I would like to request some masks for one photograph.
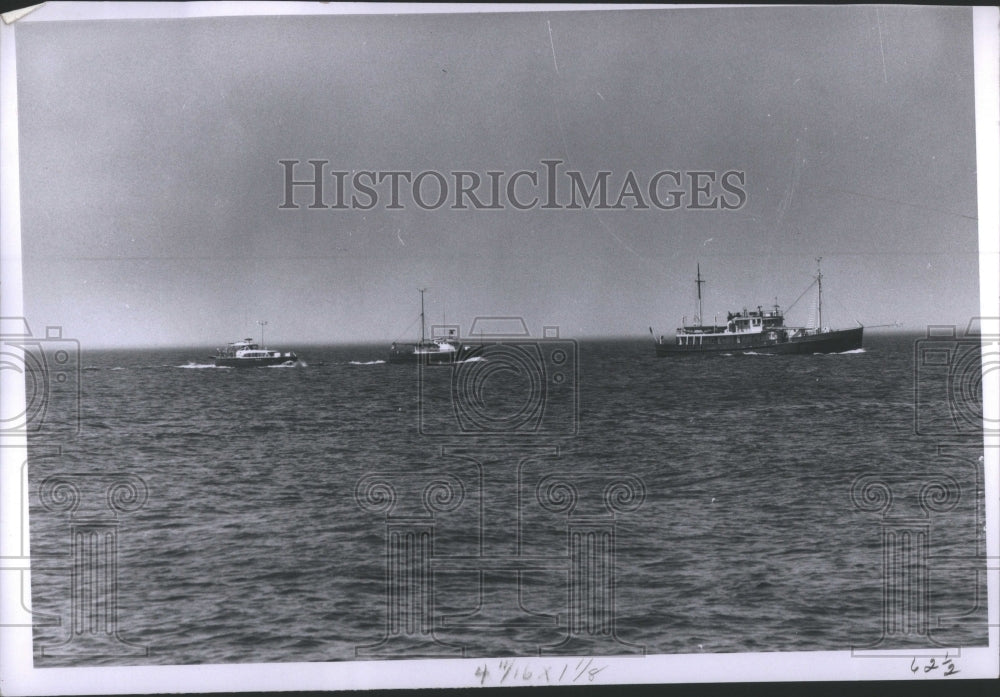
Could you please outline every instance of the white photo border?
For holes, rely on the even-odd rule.
[[[24,434],[2,434],[0,477],[0,546],[0,693],[12,695],[61,694],[266,691],[478,686],[475,670],[485,659],[450,659],[134,667],[33,668],[32,627],[12,621],[24,613],[17,578],[30,582],[30,554],[27,537],[27,492],[21,483],[27,448]],[[3,289],[0,316],[23,316],[16,89],[16,32],[21,23],[58,21],[280,15],[594,11],[620,11],[630,6],[585,5],[425,5],[348,3],[337,5],[306,3],[106,3],[71,2],[47,4],[6,16],[0,28],[0,100],[0,155],[2,162],[0,213],[0,273]],[[606,669],[582,680],[589,684],[926,679],[910,670],[912,652],[873,652],[861,657],[846,651],[597,657]],[[998,77],[998,7],[974,7],[974,31],[981,307],[984,334],[1000,336],[1000,235],[1000,151]],[[985,492],[987,535],[988,647],[961,649],[962,678],[997,678],[1000,642],[1000,538],[1000,442],[994,432],[985,443]],[[984,414],[995,421],[1000,410],[996,370],[984,382]],[[2,399],[24,406],[24,384],[3,371]],[[520,664],[563,663],[570,659],[515,658]]]

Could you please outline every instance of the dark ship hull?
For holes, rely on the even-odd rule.
[[[726,337],[729,341],[717,344],[697,343],[682,345],[658,342],[655,347],[657,356],[668,356],[699,354],[765,353],[775,355],[800,354],[810,355],[820,353],[840,353],[862,348],[863,326],[853,329],[830,331],[785,339],[780,337],[773,339],[764,334],[753,334],[736,337]]]
[[[239,357],[213,357],[214,362],[216,367],[250,368],[257,367],[267,367],[297,362],[297,357],[293,352],[282,356],[245,358]]]

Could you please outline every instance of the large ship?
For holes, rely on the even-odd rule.
[[[457,329],[451,328],[447,329],[444,336],[438,336],[426,337],[426,330],[424,306],[424,294],[427,289],[420,289],[421,301],[420,321],[421,329],[420,342],[400,344],[394,341],[391,345],[388,359],[389,363],[412,363],[421,362],[426,365],[449,365],[455,363],[459,358],[462,348],[458,335]]]
[[[690,325],[684,320],[672,341],[662,336],[654,338],[657,356],[687,354],[726,353],[807,354],[845,352],[861,348],[864,326],[837,331],[822,325],[822,273],[820,268],[810,288],[816,285],[818,318],[817,327],[794,327],[785,325],[783,312],[777,303],[766,310],[759,306],[754,309],[727,313],[726,325],[715,322],[707,326],[702,320],[702,300],[701,287],[704,282],[698,264],[696,282],[698,291],[699,313]]]
[[[229,343],[223,348],[216,349],[216,353],[212,358],[216,367],[265,367],[296,363],[299,357],[293,352],[283,352],[269,349],[264,346],[263,337],[263,327],[268,323],[260,320],[261,330],[261,344],[255,343],[252,338],[246,338],[242,340]]]

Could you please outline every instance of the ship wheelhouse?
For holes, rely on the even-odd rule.
[[[784,324],[784,315],[776,304],[772,310],[763,310],[760,306],[755,310],[744,309],[740,312],[727,312],[727,323],[723,325],[684,324],[676,330],[675,339],[678,346],[692,347],[705,346],[726,346],[739,347],[754,339],[764,339],[775,342],[786,341],[790,335]]]
[[[251,337],[227,344],[224,348],[218,349],[213,357],[217,364],[229,367],[248,365],[275,365],[280,363],[297,361],[299,357],[293,352],[285,352],[269,349],[257,343]]]

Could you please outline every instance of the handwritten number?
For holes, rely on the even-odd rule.
[[[499,684],[503,685],[510,676],[514,681],[519,678],[525,682],[531,681],[551,683],[553,666],[532,664],[523,665],[514,660],[503,659],[497,662],[495,666],[499,679]],[[593,682],[596,676],[609,666],[595,663],[593,657],[578,660],[573,670],[576,675],[571,678],[572,682],[576,682],[586,674],[588,681]],[[484,663],[476,666],[474,674],[479,681],[480,686],[484,686],[492,675],[488,668],[488,664]],[[564,663],[557,679],[561,683],[569,668],[569,663]]]
[[[953,675],[959,672],[947,651],[941,665],[938,665],[935,658],[931,657],[928,663],[923,666],[923,671],[925,674],[943,667],[947,670],[941,676],[948,676]],[[917,662],[915,657],[913,657],[910,666],[911,673],[918,673],[920,666]]]

